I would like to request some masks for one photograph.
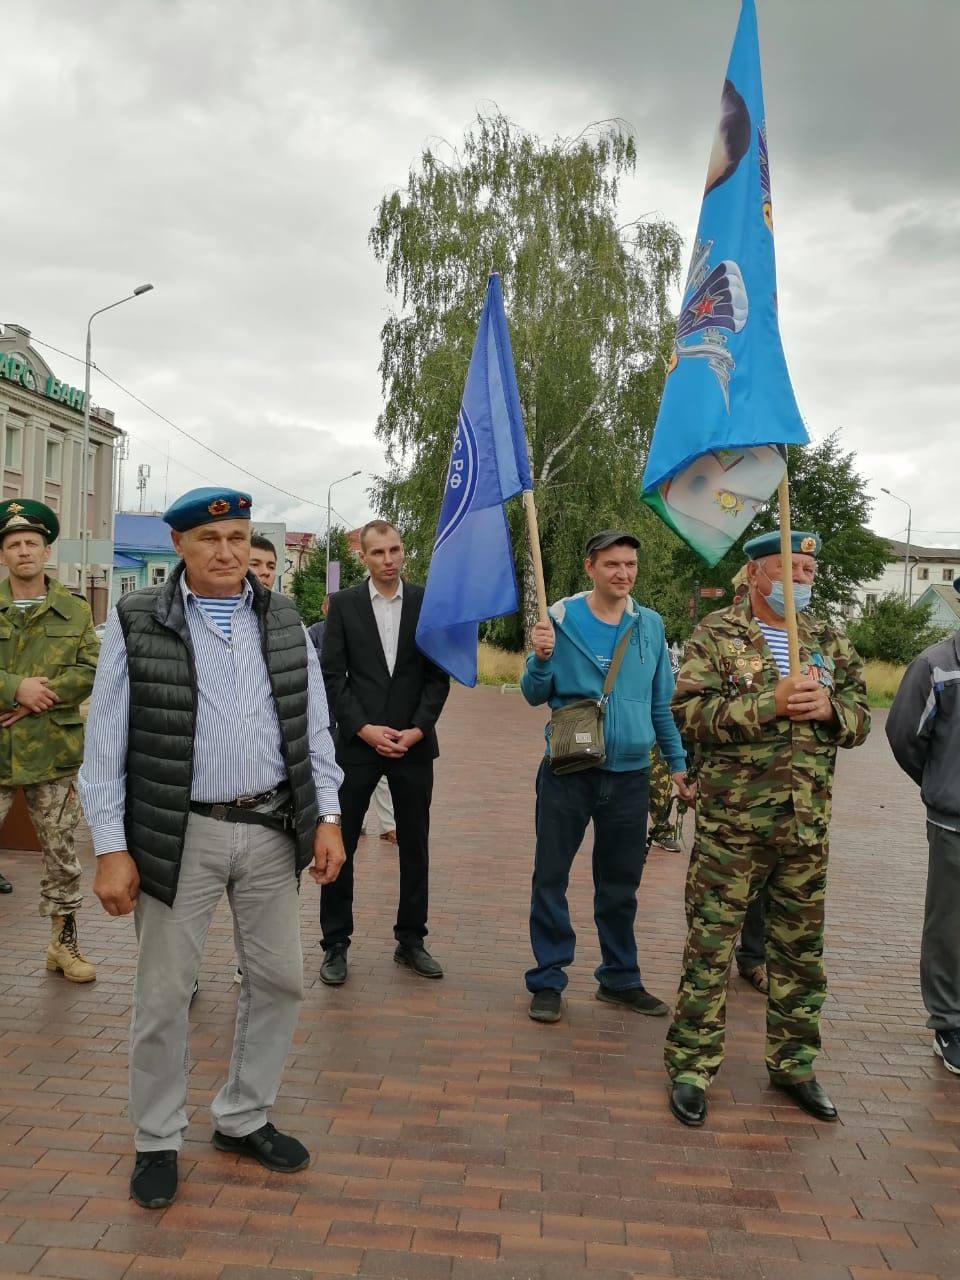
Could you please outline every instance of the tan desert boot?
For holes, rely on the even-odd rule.
[[[66,979],[73,982],[84,983],[93,981],[96,977],[95,967],[84,959],[80,951],[77,936],[75,917],[71,915],[51,917],[52,934],[46,955],[46,968],[50,971],[60,970]]]

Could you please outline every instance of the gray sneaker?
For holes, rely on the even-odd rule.
[[[646,991],[643,986],[621,990],[613,989],[600,984],[595,997],[600,1001],[623,1006],[637,1013],[652,1016],[665,1016],[669,1011],[668,1006],[658,998]]]
[[[534,993],[528,1010],[529,1017],[534,1020],[547,1023],[554,1023],[560,1020],[562,1011],[561,992],[555,989],[544,989]]]

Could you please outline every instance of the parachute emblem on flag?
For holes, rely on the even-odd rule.
[[[728,385],[736,363],[727,346],[725,331],[735,334],[741,332],[747,323],[749,310],[746,289],[739,266],[729,259],[712,268],[708,259],[714,243],[697,241],[677,328],[674,348],[668,369],[668,375],[675,370],[681,359],[691,357],[704,358],[718,381],[727,411],[729,407]],[[683,343],[682,339],[698,335],[699,340]]]

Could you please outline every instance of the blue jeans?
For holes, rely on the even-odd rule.
[[[530,993],[545,989],[564,990],[568,980],[564,969],[573,962],[576,942],[566,895],[571,867],[590,820],[594,826],[593,872],[595,917],[603,962],[595,971],[597,981],[610,988],[626,990],[642,986],[634,930],[638,889],[645,861],[649,770],[614,772],[595,768],[557,778],[544,758],[538,773],[536,785],[536,847],[530,915],[530,934],[536,965],[524,975]]]

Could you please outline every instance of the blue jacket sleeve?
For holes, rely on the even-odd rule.
[[[552,657],[546,660],[538,659],[535,653],[529,653],[520,683],[521,691],[529,704],[534,706],[543,704],[551,698],[554,689]]]

